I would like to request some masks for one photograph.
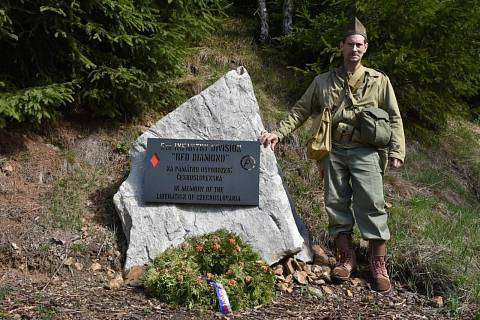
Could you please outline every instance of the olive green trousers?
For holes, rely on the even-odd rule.
[[[375,239],[390,240],[390,234],[387,224],[387,214],[384,207],[383,175],[380,166],[380,158],[376,148],[365,146],[350,148],[342,148],[334,145],[331,152],[321,163],[324,169],[325,205],[329,220],[329,233],[333,236],[344,232],[351,233],[356,222],[360,231],[362,238],[366,240]]]

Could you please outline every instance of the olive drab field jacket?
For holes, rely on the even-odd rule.
[[[281,121],[278,128],[274,131],[278,136],[280,140],[303,124],[308,118],[322,112],[323,108],[327,107],[331,108],[333,117],[333,144],[348,148],[358,146],[358,143],[337,139],[334,131],[341,127],[349,128],[354,127],[356,114],[365,107],[378,107],[383,109],[388,113],[392,132],[391,140],[387,150],[389,158],[397,158],[404,162],[405,154],[405,141],[402,120],[393,88],[388,77],[384,74],[373,69],[360,66],[348,80],[343,67],[337,68],[317,76],[312,82],[304,94],[292,108],[285,119]],[[314,133],[316,128],[311,128]],[[350,95],[347,88],[350,88]]]

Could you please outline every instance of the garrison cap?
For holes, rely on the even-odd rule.
[[[361,35],[365,38],[366,42],[368,40],[367,36],[367,32],[366,29],[359,19],[355,17],[352,22],[348,24],[345,30],[344,37],[345,38],[351,35]]]

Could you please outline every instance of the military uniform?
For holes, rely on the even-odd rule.
[[[274,133],[281,139],[303,124],[309,117],[321,112],[326,107],[331,108],[333,116],[332,151],[322,162],[325,173],[325,202],[329,220],[329,232],[333,237],[343,232],[351,233],[355,218],[364,239],[375,239],[388,240],[390,236],[387,224],[387,214],[384,209],[383,174],[388,158],[397,158],[403,162],[405,155],[405,145],[402,121],[394,92],[389,79],[386,75],[373,69],[360,66],[348,77],[342,66],[317,76],[301,98],[293,107]],[[356,141],[355,136],[356,114],[366,107],[376,107],[384,109],[389,115],[392,132],[391,141],[387,149],[379,149]],[[312,128],[313,133],[318,128]]]

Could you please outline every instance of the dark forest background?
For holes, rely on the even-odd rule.
[[[480,7],[478,0],[450,1],[427,0],[421,1],[364,1],[342,0],[333,1],[287,0],[256,1],[252,0],[87,0],[0,0],[0,127],[17,123],[41,124],[70,113],[85,113],[93,116],[123,119],[138,115],[147,110],[170,108],[182,100],[182,93],[176,80],[184,70],[184,60],[196,42],[217,30],[227,16],[256,17],[247,21],[257,24],[257,39],[270,54],[283,57],[287,65],[302,73],[306,83],[315,75],[339,64],[341,56],[338,46],[344,25],[355,15],[368,27],[370,46],[364,64],[384,72],[391,78],[404,116],[410,125],[433,129],[443,128],[449,114],[460,115],[471,120],[479,120],[480,59],[478,48],[480,44]]]

